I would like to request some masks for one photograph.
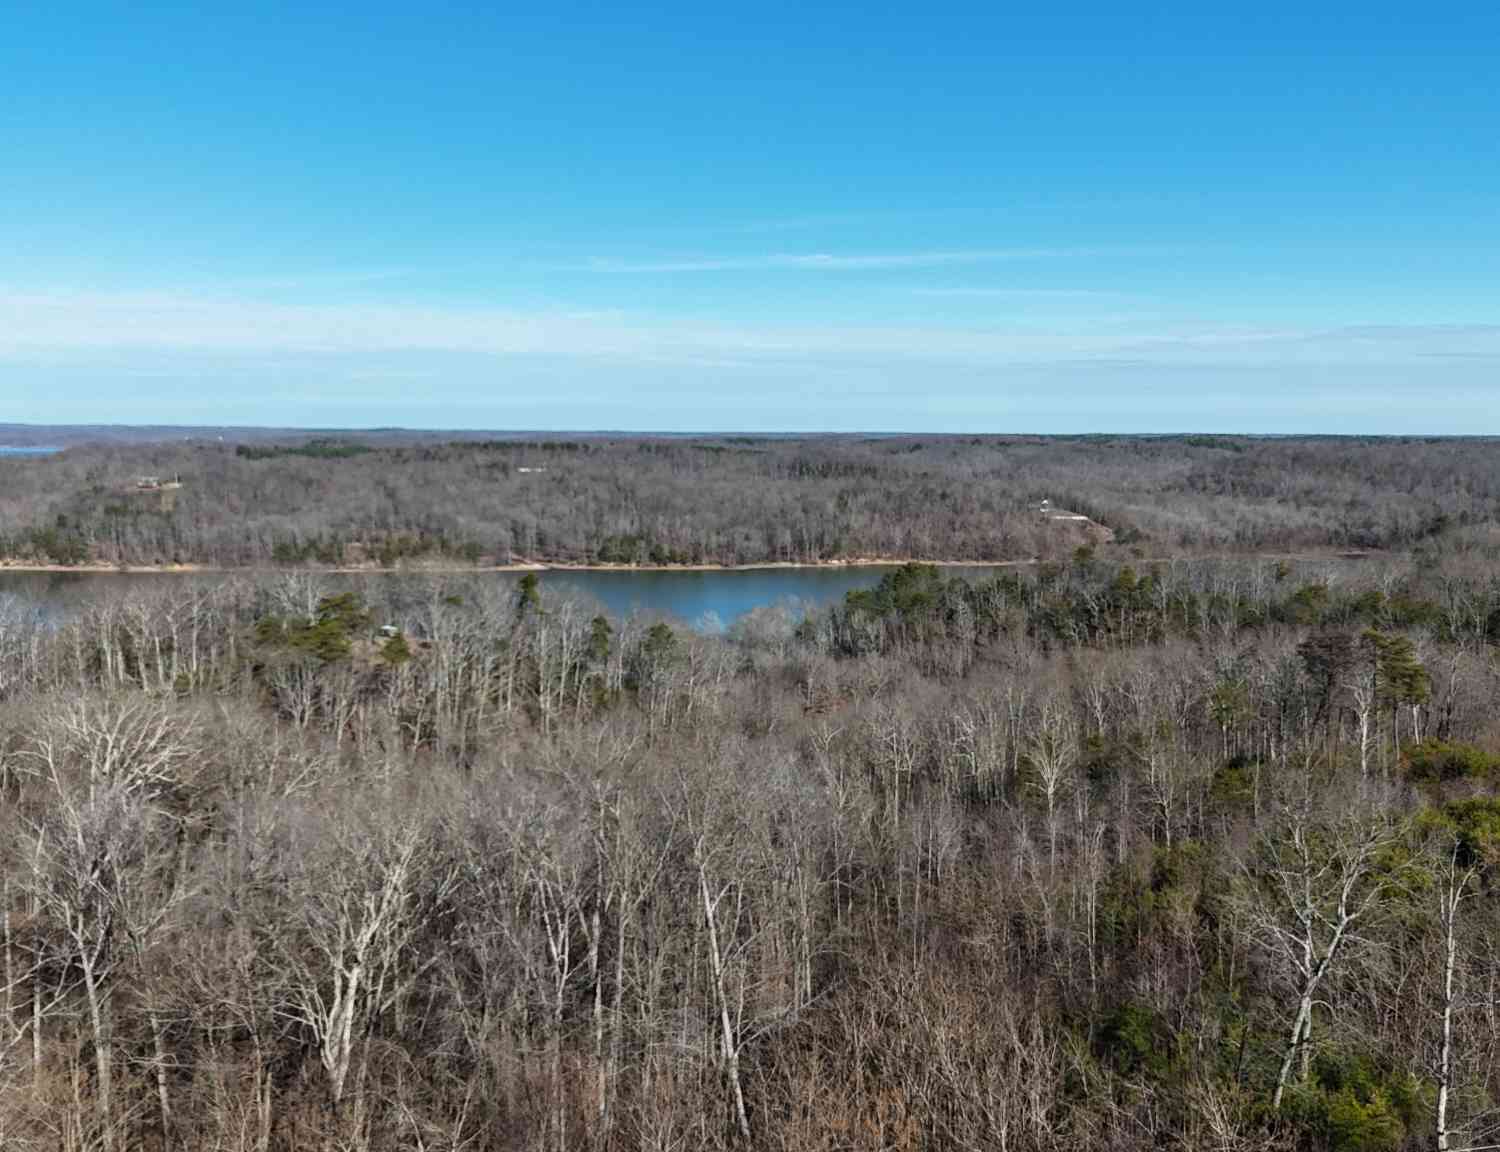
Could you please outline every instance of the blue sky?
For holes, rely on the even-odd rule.
[[[467,6],[23,4],[6,9],[0,71],[0,421],[768,430],[1500,432],[1500,83],[1500,11],[1485,5],[1208,4]]]

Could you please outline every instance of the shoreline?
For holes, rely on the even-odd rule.
[[[0,560],[0,573],[35,574],[122,575],[266,574],[295,573],[343,575],[393,575],[576,572],[620,573],[725,572],[896,567],[913,564],[943,567],[994,567],[1027,566],[1041,562],[1038,558],[1003,560],[957,560],[914,558],[860,558],[809,562],[769,561],[730,565],[710,563],[688,564],[593,564],[558,561],[520,561],[496,565],[428,565],[389,567],[367,566],[219,566],[193,563],[164,565],[127,565],[31,563],[21,564]]]
[[[0,560],[0,573],[32,574],[119,575],[268,575],[292,573],[335,575],[465,575],[564,572],[587,573],[695,573],[893,568],[911,564],[948,568],[1009,568],[1037,566],[1045,561],[1038,557],[1002,560],[854,557],[812,562],[788,561],[765,561],[731,565],[709,563],[691,564],[591,564],[560,561],[521,560],[499,565],[443,565],[391,567],[357,566],[228,567],[200,564],[140,565],[102,565],[22,564]],[[1367,559],[1384,553],[1368,550],[1343,549],[1325,552],[1294,553],[1274,552],[1218,553],[1164,557],[1134,557],[1112,558],[1115,562],[1139,566],[1217,560],[1254,560],[1311,562]]]

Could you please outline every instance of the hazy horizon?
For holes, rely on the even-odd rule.
[[[1419,431],[1365,433],[1313,429],[1293,432],[1248,432],[1225,429],[1184,427],[1150,431],[1115,431],[1111,430],[1043,431],[1032,429],[951,431],[863,428],[833,431],[799,428],[759,430],[732,427],[675,429],[654,428],[496,427],[426,425],[169,424],[135,424],[113,422],[63,423],[0,423],[0,448],[34,449],[39,444],[15,442],[17,432],[22,439],[47,433],[76,434],[99,432],[117,434],[138,433],[124,438],[137,444],[180,435],[185,439],[226,434],[253,434],[256,438],[338,436],[379,438],[422,437],[494,438],[503,440],[561,436],[589,439],[719,439],[745,437],[766,440],[920,439],[961,441],[967,439],[1161,439],[1202,438],[1220,440],[1497,440],[1500,434],[1481,432],[1433,433]],[[83,443],[83,436],[72,436],[73,442]]]

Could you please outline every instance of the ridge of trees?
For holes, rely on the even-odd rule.
[[[506,563],[521,558],[577,563],[711,563],[815,562],[869,556],[959,560],[1065,559],[1080,544],[1097,543],[1104,558],[1317,550],[1407,550],[1434,542],[1489,537],[1500,518],[1500,486],[1488,440],[1180,437],[949,437],[446,439],[348,435],[276,440],[81,444],[53,456],[0,460],[0,558],[16,561],[113,564],[195,563],[223,567]],[[1092,518],[1115,534],[1107,545],[1076,525],[1042,521],[1036,512],[1042,498]],[[168,501],[131,490],[136,475],[180,475],[185,485]]]

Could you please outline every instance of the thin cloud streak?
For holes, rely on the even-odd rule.
[[[897,359],[973,365],[1141,362],[1167,366],[1273,364],[1430,364],[1435,357],[1487,358],[1500,353],[1500,325],[1356,326],[1334,329],[1211,327],[1186,323],[1145,328],[1102,327],[1095,321],[1056,319],[1049,324],[974,326],[743,325],[698,323],[667,317],[605,312],[530,311],[414,305],[296,305],[218,295],[33,293],[0,289],[0,356],[31,361],[149,350],[158,353],[303,353],[375,356],[411,352],[458,352],[500,357],[544,356],[564,360],[601,360],[703,367],[785,363],[869,365]]]
[[[1077,288],[958,286],[954,287],[917,287],[910,290],[912,295],[935,298],[1015,299],[1064,300],[1072,299],[1093,300],[1141,299],[1141,295],[1122,291]]]
[[[1049,258],[1079,254],[1076,250],[1042,249],[974,249],[879,253],[789,252],[768,253],[745,256],[692,256],[639,260],[596,259],[585,263],[554,266],[556,271],[671,274],[776,271],[841,272],[915,269],[989,264]]]
[[[871,210],[867,211],[845,211],[744,219],[694,222],[646,227],[626,228],[613,234],[660,239],[668,237],[697,237],[771,235],[848,226],[854,224],[877,224],[887,226],[941,218],[940,212],[916,210],[886,211]]]

